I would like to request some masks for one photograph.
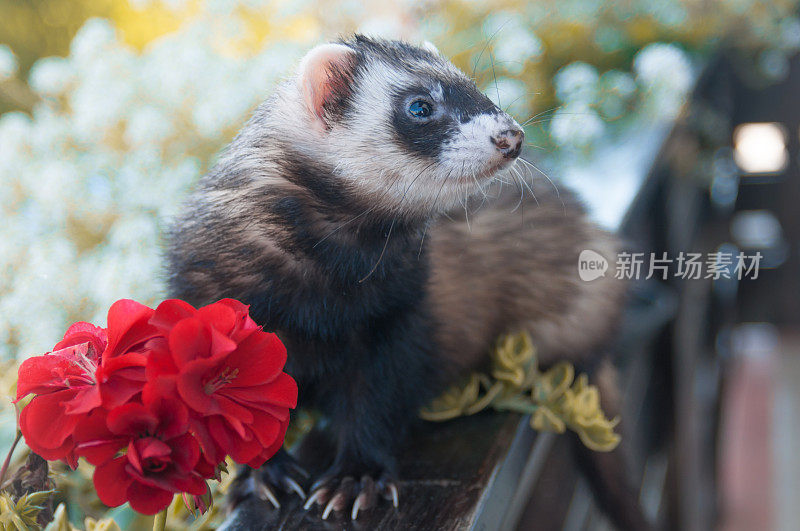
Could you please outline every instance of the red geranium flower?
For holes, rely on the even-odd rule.
[[[83,322],[74,323],[51,353],[27,359],[21,364],[18,373],[17,401],[32,393],[37,395],[23,410],[20,416],[20,428],[29,447],[47,460],[64,459],[73,467],[77,464],[72,451],[72,432],[83,414],[101,406],[112,407],[122,404],[141,391],[144,381],[145,354],[141,352],[146,342],[157,334],[157,329],[148,323],[154,310],[130,300],[121,300],[112,305],[108,313],[108,330]]]
[[[289,420],[289,409],[296,407],[297,389],[295,381],[282,370],[286,360],[286,349],[277,337],[260,329],[248,315],[248,307],[235,300],[226,299],[199,309],[179,300],[168,300],[159,305],[150,322],[163,331],[165,339],[151,342],[152,351],[148,361],[145,394],[170,392],[180,397],[189,406],[192,430],[200,440],[207,458],[216,464],[228,454],[237,462],[259,467],[280,448]]]
[[[144,404],[133,402],[117,407],[108,413],[99,409],[77,426],[75,433],[75,453],[96,466],[93,478],[98,495],[104,504],[114,507],[128,501],[133,509],[144,514],[155,514],[169,505],[175,493],[185,492],[192,495],[201,496],[207,492],[207,485],[196,467],[200,462],[200,451],[197,441],[188,431],[189,426],[187,409],[179,401],[157,398]]]
[[[206,507],[209,490],[204,480],[219,476],[219,463],[228,455],[238,462],[258,467],[281,447],[289,420],[289,409],[296,406],[297,385],[283,370],[287,352],[275,335],[264,332],[249,316],[248,307],[235,300],[225,300],[197,309],[179,300],[165,301],[155,310],[130,300],[119,300],[109,309],[107,330],[84,322],[73,324],[51,353],[28,359],[20,365],[17,399],[36,394],[20,415],[20,428],[30,449],[48,460],[63,459],[75,468],[79,456],[95,465],[94,483],[101,501],[113,507],[128,501],[138,512],[153,514],[167,507],[176,492],[193,497],[200,508]]]

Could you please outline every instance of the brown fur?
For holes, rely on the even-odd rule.
[[[438,322],[437,339],[444,355],[462,367],[470,368],[480,364],[485,358],[490,346],[501,333],[523,330],[531,332],[544,364],[565,357],[579,362],[596,353],[595,348],[607,341],[614,328],[624,290],[624,283],[613,278],[613,271],[591,282],[583,282],[578,275],[578,254],[585,249],[596,250],[612,263],[617,244],[613,237],[593,225],[570,193],[562,190],[560,196],[553,190],[536,190],[536,200],[526,191],[521,201],[519,191],[507,186],[502,190],[490,191],[488,200],[465,220],[465,211],[452,213],[453,220],[445,218],[432,229],[430,237],[431,271],[429,286],[431,304]]]

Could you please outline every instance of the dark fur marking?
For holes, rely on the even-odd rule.
[[[475,87],[473,83],[469,83],[460,80],[441,82],[445,101],[451,113],[458,117],[459,121],[462,123],[466,122],[478,115],[483,114],[498,115],[500,111],[495,104]]]
[[[433,103],[435,113],[428,119],[423,121],[411,116],[408,111],[409,103],[419,97],[431,99],[426,90],[421,88],[417,89],[411,88],[395,94],[393,98],[393,113],[392,124],[397,140],[409,150],[431,158],[436,158],[441,152],[443,146],[450,138],[458,133],[458,123],[447,105],[442,103]],[[436,107],[444,107],[442,110]]]

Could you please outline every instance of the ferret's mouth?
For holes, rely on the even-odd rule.
[[[516,162],[516,158],[503,158],[493,160],[482,173],[482,178],[491,178],[495,177],[498,173],[509,168]]]
[[[508,169],[514,164],[515,160],[502,160],[494,162],[472,172],[464,173],[455,177],[454,181],[461,185],[465,184],[478,185],[482,186],[496,177],[503,171]]]

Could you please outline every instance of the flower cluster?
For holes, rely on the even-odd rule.
[[[229,298],[198,309],[180,300],[165,300],[155,310],[131,300],[119,300],[109,308],[106,329],[84,322],[74,323],[50,353],[28,359],[19,367],[17,400],[35,394],[20,416],[20,428],[30,449],[48,460],[62,459],[75,468],[79,456],[96,466],[93,478],[98,495],[105,505],[117,506],[127,501],[139,512],[152,515],[166,507],[177,492],[202,497],[208,490],[205,480],[213,478],[227,454],[240,463],[259,467],[281,447],[289,421],[289,410],[297,405],[297,385],[283,370],[287,350],[275,335],[263,331],[249,316],[247,306]]]

